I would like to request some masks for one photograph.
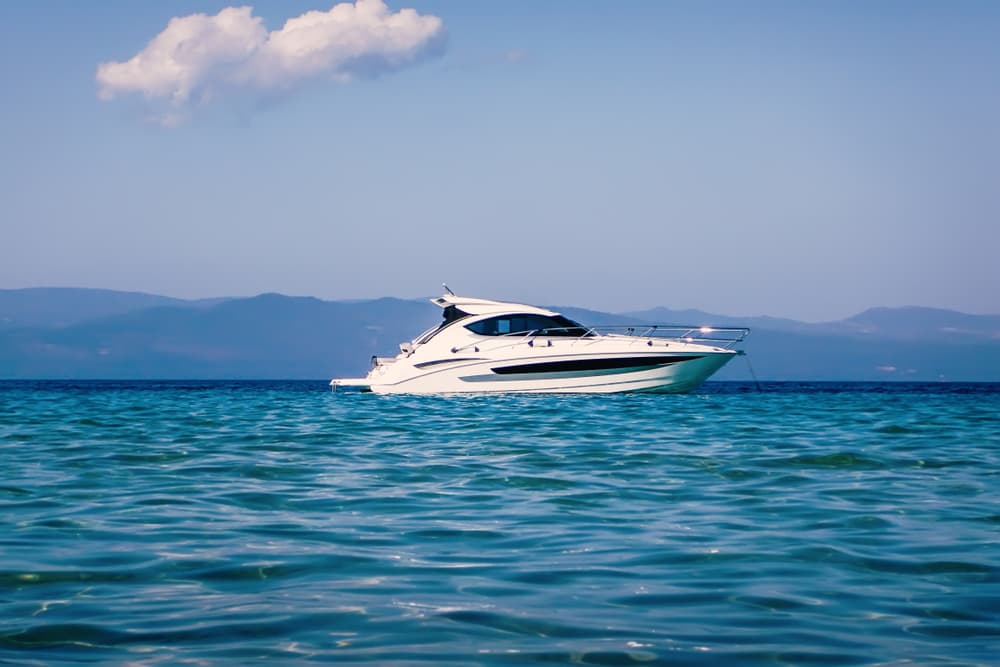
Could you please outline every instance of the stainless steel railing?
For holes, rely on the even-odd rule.
[[[639,338],[706,344],[729,349],[741,342],[749,335],[751,329],[743,327],[723,327],[679,325],[606,325],[589,328],[588,333],[609,336],[627,336]],[[639,329],[643,329],[641,333],[637,333]]]
[[[732,349],[749,335],[751,329],[742,327],[720,327],[677,325],[602,325],[588,328],[580,327],[550,328],[500,334],[450,349],[454,353],[475,348],[497,349],[502,347],[525,343],[532,345],[537,338],[544,338],[549,346],[554,341],[563,341],[584,344],[608,337],[629,338],[651,345],[654,341],[661,342],[694,343],[714,346],[723,349]],[[642,329],[642,333],[637,333],[637,329]]]

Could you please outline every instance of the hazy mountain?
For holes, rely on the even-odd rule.
[[[651,321],[628,314],[616,314],[569,306],[545,306],[545,308],[561,313],[575,321],[590,326],[625,325],[642,325]]]
[[[671,310],[663,307],[626,314],[631,317],[650,322],[692,324],[710,324],[720,326],[745,326],[757,330],[792,332],[822,336],[835,335],[850,335],[869,338],[918,341],[938,340],[943,342],[960,343],[1000,341],[1000,315],[976,315],[947,310],[921,307],[873,308],[844,320],[820,323],[807,323],[788,319],[765,316],[737,317],[714,314],[696,310]]]
[[[55,288],[0,289],[0,330],[21,327],[58,327],[71,325],[88,320],[131,312],[158,306],[180,306],[201,307],[213,305],[225,299],[208,299],[189,301],[139,292],[128,292],[100,289],[72,288]]]
[[[0,291],[0,313],[19,326],[0,327],[0,378],[290,378],[318,379],[364,374],[372,355],[388,356],[397,353],[399,342],[411,339],[440,321],[440,310],[428,302],[393,299],[330,302],[314,298],[266,294],[251,298],[187,301],[153,295],[95,290],[38,289]],[[748,325],[754,330],[743,346],[759,379],[818,380],[931,380],[1000,381],[1000,316],[985,316],[922,308],[873,309],[839,322],[812,324],[767,317],[735,318],[693,311],[674,311],[663,308],[621,315],[570,307],[555,308],[586,324],[709,324],[719,326]],[[747,360],[735,359],[716,377],[720,379],[750,379]]]
[[[624,313],[628,316],[644,322],[652,322],[661,324],[700,325],[707,325],[739,327],[746,327],[776,331],[790,331],[811,332],[817,325],[788,319],[763,316],[740,317],[714,314],[692,309],[674,310],[663,307],[658,307],[648,310]]]
[[[866,339],[845,335],[822,335],[755,329],[742,345],[747,354],[745,359],[736,359],[726,366],[714,379],[748,379],[750,363],[760,379],[777,380],[910,381],[1000,381],[1000,343],[943,343],[926,340],[894,340],[874,337]]]
[[[882,337],[904,340],[917,340],[936,339],[945,342],[1000,341],[1000,315],[972,315],[948,310],[916,307],[901,308],[872,308],[839,323],[835,323],[839,330],[859,335]]]
[[[154,307],[59,328],[28,328],[0,332],[0,377],[113,378],[320,378],[337,373],[361,373],[367,368],[371,354],[392,352],[400,342],[437,323],[440,310],[428,303],[386,299],[348,304],[310,298],[268,294],[246,299],[232,299],[209,307],[174,306]]]
[[[869,381],[898,380],[929,381],[1000,381],[1000,316],[971,315],[953,311],[915,307],[901,308],[874,308],[842,321],[823,323],[808,323],[766,316],[734,317],[689,310],[652,309],[628,314],[648,322],[751,327],[751,334],[741,347],[747,352],[747,360],[733,360],[714,379],[746,379],[750,373],[750,364],[761,380],[846,380]]]

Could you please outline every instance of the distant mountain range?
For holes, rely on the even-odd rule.
[[[372,355],[394,355],[399,342],[409,340],[440,321],[440,310],[429,302],[386,298],[363,301],[324,301],[316,298],[266,294],[250,298],[184,300],[149,294],[77,288],[0,289],[0,379],[67,379],[321,379],[364,374]],[[752,327],[752,333],[743,346],[759,380],[948,381],[1000,381],[1000,317],[926,308],[875,308],[841,321],[818,324],[770,317],[737,318],[691,310],[656,309],[618,314],[567,307],[552,307],[585,324],[685,324]],[[751,379],[748,363],[737,358],[713,379]]]

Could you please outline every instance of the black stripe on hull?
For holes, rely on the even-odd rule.
[[[481,356],[480,358],[451,358],[435,360],[414,364],[414,367],[422,369],[433,366],[450,363],[482,360]]]
[[[703,358],[700,356],[689,355],[671,357],[657,356],[611,357],[544,362],[536,362],[509,366],[490,368],[494,373],[503,375],[512,374],[521,374],[588,371],[623,369],[630,369],[639,370],[658,367]]]

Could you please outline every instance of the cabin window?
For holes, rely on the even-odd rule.
[[[487,336],[510,335],[525,335],[532,333],[538,335],[580,337],[588,334],[584,327],[563,316],[548,316],[533,314],[515,314],[494,317],[468,324],[466,328],[475,333]]]

